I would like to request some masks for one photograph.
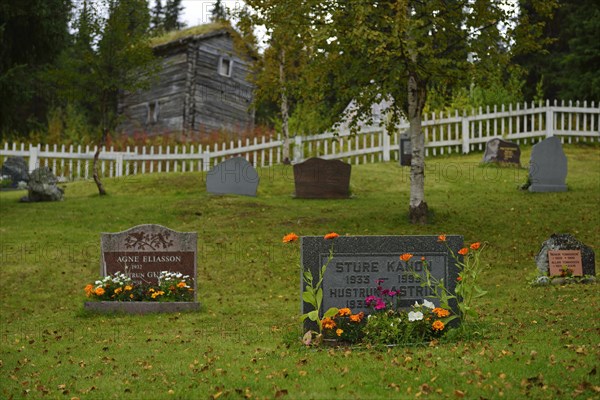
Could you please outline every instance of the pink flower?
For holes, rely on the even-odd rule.
[[[390,289],[385,289],[381,291],[381,294],[384,295],[388,295],[390,291],[388,290]]]
[[[396,291],[389,291],[389,296],[392,297],[393,297],[397,294],[399,293]]]
[[[384,303],[381,299],[377,299],[376,305],[374,306],[375,310],[381,310],[385,308],[386,306],[385,301]]]
[[[376,296],[370,295],[372,296],[368,296],[365,300],[366,305],[369,306],[371,305],[371,303],[377,300],[378,300]]]

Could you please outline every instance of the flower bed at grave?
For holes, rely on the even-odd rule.
[[[194,299],[194,290],[191,286],[191,281],[189,276],[165,271],[161,271],[159,276],[157,285],[141,284],[132,281],[130,277],[122,273],[117,272],[113,275],[107,276],[101,280],[97,280],[94,284],[88,284],[84,289],[88,298],[95,301],[124,302],[137,302],[141,301],[152,302],[192,302]]]
[[[438,241],[446,245],[450,256],[454,258],[459,269],[454,293],[449,291],[442,280],[438,280],[430,273],[426,257],[421,258],[424,273],[416,272],[413,263],[413,255],[406,253],[399,256],[408,271],[422,287],[430,287],[433,293],[431,297],[437,299],[440,304],[437,308],[433,302],[425,299],[421,303],[415,302],[408,310],[399,307],[400,292],[384,288],[382,279],[377,281],[376,294],[366,297],[363,302],[373,311],[368,315],[362,312],[355,313],[349,308],[331,308],[322,312],[323,289],[322,284],[327,267],[333,258],[333,243],[327,262],[320,269],[318,278],[312,276],[311,270],[304,270],[303,277],[305,287],[302,297],[303,301],[311,305],[313,310],[301,316],[302,321],[309,320],[316,323],[318,330],[307,330],[301,341],[306,345],[319,345],[325,342],[345,343],[349,344],[362,343],[370,345],[404,345],[431,342],[445,335],[451,328],[449,323],[454,320],[458,320],[458,327],[464,327],[467,320],[478,316],[472,305],[473,300],[486,294],[478,285],[478,278],[482,268],[480,257],[481,252],[485,246],[478,242],[462,248],[455,254],[447,244],[445,235],[438,235]],[[284,236],[283,243],[290,243],[299,239],[297,235],[291,233]],[[335,233],[328,233],[323,239],[334,241],[339,235]],[[457,307],[454,311],[450,306],[450,299],[456,300]]]

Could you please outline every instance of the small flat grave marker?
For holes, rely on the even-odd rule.
[[[207,192],[214,194],[230,194],[250,196],[256,196],[260,178],[255,168],[243,157],[235,157],[226,160],[218,164],[207,173],[206,180],[206,186]]]
[[[520,166],[520,155],[521,153],[518,144],[507,141],[498,138],[494,138],[487,142],[485,151],[482,162],[485,163],[497,163],[501,165],[511,165]]]
[[[439,307],[439,301],[428,297],[432,292],[431,288],[422,286],[411,273],[407,272],[406,263],[398,257],[405,253],[413,254],[413,269],[424,277],[422,257],[426,258],[431,274],[437,279],[442,279],[450,291],[454,292],[459,269],[444,243],[438,241],[438,236],[363,236],[339,237],[333,240],[326,240],[320,236],[306,236],[301,238],[301,265],[310,270],[314,278],[318,279],[320,267],[327,262],[330,250],[333,244],[333,257],[327,268],[322,284],[323,292],[322,312],[331,307],[350,308],[353,313],[364,312],[369,315],[372,311],[364,302],[367,296],[376,295],[377,281],[383,280],[381,287],[400,292],[399,307],[408,308],[417,301],[421,303],[425,299],[432,301]],[[447,235],[447,243],[455,254],[463,247],[463,237]],[[312,311],[311,304],[302,302],[302,314]],[[301,275],[301,292],[306,287]],[[451,306],[456,310],[456,301],[451,302]]]
[[[351,195],[349,189],[351,170],[351,165],[339,160],[326,160],[319,158],[310,158],[304,162],[294,165],[295,197],[298,198],[323,199],[336,199],[347,198]]]
[[[561,275],[563,272],[563,267],[569,268],[573,276],[583,276],[583,271],[581,255],[581,250],[549,250],[548,253],[550,275]]]
[[[596,275],[595,264],[595,254],[592,248],[583,243],[570,234],[552,234],[550,238],[543,242],[540,250],[535,257],[535,260],[540,276],[546,276],[561,275],[562,268],[565,264],[569,269],[573,269],[573,275],[578,276],[585,275],[593,277]]]

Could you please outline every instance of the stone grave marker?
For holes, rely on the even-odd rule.
[[[58,186],[57,187],[58,180],[56,177],[48,167],[40,167],[31,172],[29,180],[27,184],[28,194],[20,199],[21,202],[34,202],[57,201],[63,201],[64,189]]]
[[[501,165],[511,165],[520,166],[520,155],[521,153],[518,144],[507,141],[498,138],[494,138],[487,142],[485,151],[482,162],[485,163],[497,163]]]
[[[411,273],[407,272],[406,263],[398,258],[405,253],[413,254],[412,264],[415,271],[424,275],[421,257],[425,257],[431,274],[438,279],[443,279],[449,290],[454,293],[459,270],[445,244],[438,241],[438,236],[363,236],[339,237],[333,240],[326,240],[320,236],[305,236],[301,238],[301,265],[310,270],[314,278],[318,279],[320,267],[326,263],[333,244],[333,257],[326,270],[322,285],[323,291],[322,312],[331,307],[350,308],[353,313],[363,312],[368,315],[373,311],[365,305],[366,296],[377,295],[377,281],[382,280],[382,288],[401,292],[398,305],[403,308],[409,308],[417,301],[421,303],[425,298],[439,306],[438,300],[427,297],[432,293],[432,289],[421,285]],[[463,246],[463,237],[447,235],[446,242],[456,255]],[[302,314],[312,310],[311,304],[302,302]],[[457,305],[456,300],[452,300],[450,304],[454,310]],[[306,287],[301,275],[301,292]]]
[[[549,137],[533,146],[531,156],[529,170],[529,181],[530,185],[528,189],[531,192],[560,192],[567,191],[567,187],[565,183],[567,172],[567,159],[563,151],[559,137]]]
[[[226,194],[230,194],[250,196],[256,196],[259,182],[259,175],[255,168],[243,157],[235,157],[226,160],[218,164],[207,173],[206,180],[206,188],[208,193],[221,195]]]
[[[405,133],[400,134],[399,139],[399,150],[400,166],[411,166],[412,160],[412,146],[411,142],[410,133],[408,129]]]
[[[327,160],[319,158],[311,158],[303,162],[294,165],[295,198],[320,199],[341,199],[350,197],[350,189],[349,189],[351,170],[351,165],[339,160]]]
[[[8,176],[11,181],[11,187],[17,189],[19,182],[23,182],[27,183],[29,180],[29,168],[28,164],[23,157],[8,157],[4,162],[1,168],[0,173],[1,176]]]
[[[114,233],[101,233],[101,252],[100,275],[104,277],[119,272],[126,274],[136,283],[156,285],[161,271],[167,271],[187,275],[193,280],[194,296],[194,302],[85,302],[86,309],[104,312],[111,311],[121,311],[137,313],[154,312],[172,312],[198,309],[197,294],[197,232],[178,232],[163,226],[154,224],[137,225],[125,231]]]
[[[592,248],[582,243],[573,236],[569,234],[553,234],[548,240],[544,241],[539,252],[535,258],[536,263],[540,276],[552,276],[561,275],[563,265],[571,270],[574,276],[580,276],[584,275],[595,276],[596,272],[595,267],[595,254]]]

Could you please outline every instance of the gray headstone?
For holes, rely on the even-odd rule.
[[[63,199],[64,190],[57,186],[57,179],[48,167],[41,167],[36,169],[30,174],[30,178],[27,186],[29,195],[21,199],[21,201],[28,202],[58,201]]]
[[[192,277],[194,284],[194,293],[196,299],[196,276],[197,266],[196,262],[197,246],[197,232],[178,232],[160,225],[148,224],[133,227],[125,231],[116,233],[101,233],[101,258],[100,273],[102,277],[119,272],[125,273],[135,282],[147,284],[158,284],[157,279],[161,271],[177,272]]]
[[[487,163],[512,164],[520,167],[520,155],[521,153],[518,144],[507,141],[497,138],[495,138],[487,142],[485,151],[482,162]]]
[[[567,187],[565,182],[567,174],[567,159],[563,151],[559,137],[549,137],[533,146],[531,156],[529,170],[529,181],[530,185],[528,189],[531,192],[560,192],[567,191]]]
[[[371,309],[367,307],[364,301],[367,296],[376,295],[377,281],[383,280],[381,287],[400,292],[398,306],[406,308],[426,298],[439,306],[439,302],[428,297],[431,293],[431,288],[421,286],[421,282],[415,282],[413,276],[406,272],[406,264],[398,258],[405,253],[413,253],[413,265],[416,272],[422,272],[423,264],[420,257],[425,257],[432,275],[438,279],[442,279],[453,294],[459,269],[444,243],[438,241],[438,236],[361,236],[343,237],[327,240],[320,236],[303,236],[301,240],[301,265],[306,269],[310,269],[314,279],[318,279],[320,266],[326,264],[332,244],[334,255],[326,270],[323,281],[323,293],[322,312],[331,307],[349,308],[354,312],[370,313]],[[446,242],[455,254],[463,247],[463,237],[447,235]],[[302,301],[302,314],[311,311],[313,306]],[[306,287],[301,275],[301,292]],[[456,309],[455,299],[450,305]]]
[[[553,234],[548,240],[544,241],[539,252],[535,257],[536,264],[540,275],[549,275],[549,263],[548,250],[580,250],[583,273],[585,275],[595,276],[595,254],[592,248],[582,243],[573,236],[569,234]]]
[[[27,183],[29,179],[28,165],[24,158],[20,157],[8,157],[3,164],[1,170],[0,175],[9,177],[11,181],[11,187],[15,188],[18,187],[19,182],[23,182]]]
[[[243,157],[237,157],[226,160],[217,165],[207,173],[206,180],[206,184],[207,192],[214,194],[231,194],[251,196],[256,196],[259,181],[259,177],[255,168]]]

